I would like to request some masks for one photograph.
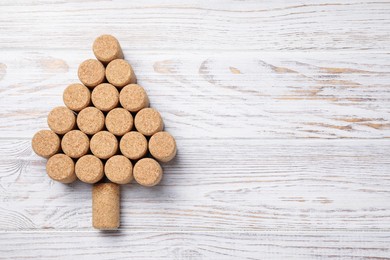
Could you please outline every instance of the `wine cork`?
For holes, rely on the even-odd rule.
[[[97,133],[91,138],[90,146],[91,152],[97,157],[101,159],[107,159],[112,156],[117,152],[118,148],[118,142],[115,136],[111,133],[107,131],[101,131]]]
[[[58,134],[64,134],[70,131],[70,130],[74,129],[76,122],[76,116],[69,108],[61,106],[57,107],[50,111],[50,112],[47,119],[48,126],[49,126],[51,130]]]
[[[77,179],[75,172],[75,169],[73,160],[68,156],[64,154],[57,154],[49,158],[46,165],[46,171],[49,177],[54,180],[63,183],[71,183]]]
[[[100,131],[104,128],[104,124],[105,120],[104,115],[100,110],[94,107],[87,107],[80,111],[78,115],[77,116],[77,125],[80,130],[86,134],[92,135]]]
[[[115,59],[122,59],[124,58],[122,50],[120,45],[118,41],[114,36],[110,35],[102,35],[95,39],[95,40],[93,44],[93,51],[96,58],[104,64],[108,64],[110,62]]]
[[[93,185],[92,198],[92,211],[93,227],[97,229],[107,230],[112,229],[117,229],[120,224],[120,188],[118,184],[110,183],[101,183]]]
[[[92,102],[96,108],[97,108],[103,111],[108,111],[118,106],[119,100],[119,93],[117,89],[112,85],[108,83],[102,83],[97,86],[93,89],[91,99],[92,97]]]
[[[97,182],[101,180],[104,175],[103,170],[103,164],[101,160],[95,156],[88,154],[90,155],[85,155],[78,159],[75,166],[75,172],[78,178],[83,182],[92,184]]]
[[[175,139],[167,132],[158,132],[151,137],[148,144],[149,150],[152,156],[156,159],[162,162],[168,162],[172,160],[175,156],[177,151]]]
[[[122,106],[122,107],[132,112],[137,112],[140,110],[149,106],[149,99],[146,92],[145,91],[142,87],[136,84],[131,84],[126,86],[121,90],[120,95],[120,102]]]
[[[55,154],[59,151],[60,147],[60,139],[57,134],[50,130],[39,130],[34,136],[32,140],[32,147],[34,152],[38,155],[42,157],[47,158]]]
[[[161,166],[160,165],[156,160],[149,158],[143,158],[136,163],[133,170],[134,179],[141,185],[146,186],[154,186],[158,184],[162,178],[163,171]]]
[[[130,64],[126,61],[122,59],[115,59],[108,64],[106,68],[106,77],[108,81],[108,82],[117,87],[122,87],[129,84],[134,83],[136,83],[136,77],[134,72]]]
[[[104,81],[105,77],[105,69],[103,65],[100,61],[93,59],[88,59],[83,62],[79,65],[78,72],[78,76],[80,80],[85,86],[90,87],[94,87],[98,85]]]
[[[64,104],[70,109],[77,112],[80,111],[86,107],[90,104],[91,96],[90,92],[88,88],[81,84],[71,84],[64,90],[63,97]]]
[[[120,184],[126,184],[131,182],[133,178],[132,169],[132,164],[130,160],[124,156],[120,155],[115,155],[107,160],[107,161],[104,168],[105,174],[109,180],[115,183]]]
[[[145,155],[147,151],[147,141],[145,137],[141,133],[134,131],[133,131],[126,134],[121,138],[120,143],[120,150],[122,154],[130,159],[135,160],[139,159]]]
[[[144,108],[137,113],[134,120],[135,126],[138,131],[146,136],[150,136],[158,132],[162,131],[164,126],[162,118],[159,112],[156,110],[152,108]]]
[[[120,136],[121,136],[128,132],[132,129],[133,125],[133,118],[130,112],[125,109],[121,108],[115,108],[108,113],[106,117],[105,123],[108,130],[109,131],[115,135]]]
[[[89,140],[87,135],[82,132],[78,130],[72,130],[64,135],[61,142],[62,149],[65,154],[72,158],[79,158],[87,153],[89,149]]]

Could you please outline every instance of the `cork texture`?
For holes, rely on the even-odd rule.
[[[103,111],[108,111],[118,106],[119,100],[119,93],[117,89],[112,85],[108,83],[102,83],[97,86],[93,89],[91,98],[92,100],[93,105],[97,108]]]
[[[163,172],[162,168],[159,163],[155,160],[150,158],[143,158],[136,163],[133,170],[134,179],[141,185],[146,186],[154,186],[158,184],[162,178]]]
[[[135,117],[134,123],[137,130],[141,133],[146,136],[150,136],[158,132],[162,131],[164,126],[162,118],[159,112],[156,110],[152,108],[144,108],[137,113]]]
[[[91,97],[90,90],[86,87],[84,85],[80,84],[76,83],[78,84],[72,84],[67,87],[64,91],[63,96],[63,101],[66,106],[70,109],[77,112],[80,111],[89,105],[91,101]]]
[[[105,174],[108,179],[113,182],[119,184],[126,184],[131,182],[133,178],[132,167],[133,169],[132,164],[130,160],[124,156],[120,155],[116,155],[108,159],[105,164],[104,169]]]
[[[120,225],[120,188],[118,184],[110,183],[100,183],[94,185],[92,191],[92,223],[94,228],[104,230],[117,229]]]
[[[74,182],[77,178],[75,174],[75,169],[73,160],[68,156],[64,154],[57,154],[49,158],[46,165],[46,170],[49,177],[54,180],[63,183],[70,183]]]
[[[116,154],[116,153],[118,149],[118,142],[115,136],[111,133],[107,131],[101,131],[92,136],[90,144],[90,148],[92,153],[97,157],[101,159],[107,159]]]
[[[64,135],[62,139],[61,144],[62,149],[65,154],[72,158],[79,158],[87,153],[89,149],[89,140],[88,136],[79,130],[72,130]]]
[[[141,133],[134,131],[133,131],[126,134],[121,138],[120,143],[120,150],[122,154],[130,159],[135,160],[142,158],[146,153],[147,151],[147,146],[148,146],[146,138]]]
[[[148,147],[151,154],[154,158],[162,162],[168,162],[172,160],[175,156],[177,151],[175,139],[167,132],[158,132],[151,137],[148,144]]]
[[[40,156],[46,158],[47,158],[55,154],[59,151],[60,147],[60,142],[61,142],[59,137],[57,134],[50,130],[40,130],[33,136],[32,143],[32,147],[35,153]]]
[[[126,86],[121,90],[120,95],[120,102],[123,108],[124,108],[132,112],[137,112],[140,110],[149,106],[149,99],[146,92],[145,91],[142,87],[136,84],[131,84]]]
[[[118,41],[114,36],[110,35],[102,35],[95,39],[95,40],[92,47],[95,57],[104,64],[108,64],[110,62],[115,59],[123,59],[123,53],[120,45]]]
[[[107,130],[115,135],[119,136],[123,136],[123,135],[131,130],[133,126],[133,118],[130,112],[125,109],[121,108],[115,108],[108,113],[106,117],[105,122]]]
[[[129,84],[136,83],[136,77],[134,72],[131,66],[128,62],[123,59],[117,59],[112,61],[107,65],[106,70],[106,77],[108,82],[117,87],[123,87]]]
[[[73,111],[68,108],[64,106],[60,106],[55,108],[51,110],[48,116],[47,121],[49,128],[53,131],[58,134],[64,134],[68,132],[73,129],[74,129],[76,122],[76,117]]]
[[[75,172],[79,180],[83,182],[92,184],[97,182],[101,180],[104,175],[103,168],[103,164],[101,160],[95,156],[93,155],[88,154],[83,156],[77,160],[75,167]]]
[[[103,112],[98,109],[94,107],[87,107],[80,111],[78,115],[77,116],[77,125],[80,130],[85,133],[85,134],[92,135],[100,131],[104,128],[105,118]]]
[[[103,65],[100,61],[93,59],[89,59],[82,62],[79,66],[78,71],[78,75],[79,79],[85,86],[90,87],[94,87],[102,83],[105,79],[105,69]]]

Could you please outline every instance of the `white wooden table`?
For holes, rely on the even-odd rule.
[[[226,259],[291,258],[295,259],[332,258],[382,259],[390,256],[390,1],[375,0],[255,1],[162,1],[23,1],[5,0],[0,2],[0,259],[163,259]],[[80,183],[65,185],[50,181],[45,172],[45,161],[32,152],[30,141],[34,132],[46,127],[46,116],[53,107],[62,105],[62,92],[67,85],[77,81],[77,66],[85,59],[93,57],[91,45],[95,37],[104,33],[114,34],[120,41],[127,59],[133,65],[141,85],[145,87],[150,97],[151,105],[161,111],[167,130],[177,138],[179,153],[174,161],[164,166],[165,174],[161,185],[148,189],[135,184],[122,186],[122,229],[117,232],[99,232],[91,228],[91,186]]]

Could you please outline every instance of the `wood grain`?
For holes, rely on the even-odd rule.
[[[373,53],[352,54],[334,53],[329,54],[287,53],[236,53],[231,55],[207,53],[190,54],[185,52],[170,54],[151,52],[133,52],[125,50],[125,55],[133,65],[139,79],[139,83],[146,88],[153,106],[161,112],[168,130],[178,137],[189,138],[214,138],[218,137],[239,138],[390,138],[390,55]],[[1,136],[22,137],[31,137],[36,131],[47,127],[46,121],[47,115],[53,107],[63,105],[62,93],[67,85],[78,81],[77,76],[77,66],[85,59],[92,56],[91,52],[76,50],[56,51],[41,52],[0,51],[4,65],[0,102],[0,132]]]
[[[174,231],[275,230],[333,230],[390,231],[390,186],[389,169],[390,140],[300,140],[210,139],[206,140],[190,139],[177,139],[179,149],[178,156],[173,162],[164,166],[164,178],[160,185],[148,189],[135,184],[122,186],[122,229],[155,231],[166,230]],[[91,185],[79,183],[65,185],[51,181],[45,172],[45,160],[38,157],[31,151],[29,140],[8,139],[0,141],[1,220],[0,230],[10,230],[75,229],[80,230],[91,229]]]
[[[137,232],[124,231],[115,233],[109,232],[40,232],[2,233],[0,243],[0,254],[3,259],[73,259],[83,257],[83,259],[174,259],[307,259],[325,259],[329,258],[344,259],[388,259],[390,252],[389,248],[390,238],[388,234],[377,232],[287,232],[283,233],[277,232],[195,232]],[[27,237],[35,243],[30,243]]]
[[[122,45],[135,50],[176,50],[180,49],[193,50],[256,50],[279,51],[297,50],[310,51],[324,50],[328,51],[339,50],[346,51],[389,50],[389,24],[388,16],[390,9],[389,1],[383,0],[349,0],[345,1],[329,0],[315,0],[296,2],[279,0],[275,1],[210,1],[170,1],[169,3],[159,0],[131,3],[127,1],[40,1],[18,2],[7,0],[1,2],[1,12],[6,15],[0,16],[2,34],[0,48],[30,48],[47,50],[48,48],[89,49],[94,38],[98,35],[109,32],[118,36]]]

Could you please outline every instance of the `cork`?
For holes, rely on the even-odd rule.
[[[64,91],[63,96],[63,101],[66,106],[70,109],[77,112],[80,111],[86,107],[90,104],[91,96],[89,89],[83,85],[78,83],[76,84],[72,84],[67,87]]]
[[[131,84],[126,86],[121,90],[119,99],[122,106],[124,108],[132,112],[137,112],[140,110],[149,106],[149,99],[146,92],[145,91],[142,87],[136,84]]]
[[[79,158],[87,153],[89,149],[89,140],[86,134],[85,134],[79,130],[72,130],[64,135],[61,142],[62,149],[65,154],[72,158]]]
[[[147,141],[145,137],[141,133],[134,131],[133,131],[126,134],[121,138],[120,143],[120,150],[122,154],[130,159],[135,160],[139,159],[145,155],[147,151]]]
[[[104,64],[108,64],[110,62],[115,59],[122,59],[124,58],[122,50],[120,45],[118,41],[114,36],[110,35],[102,35],[95,39],[95,40],[92,47],[93,47],[93,51],[96,58]]]
[[[93,227],[97,229],[107,230],[114,229],[118,228],[120,224],[120,187],[118,184],[110,183],[101,183],[93,185],[92,196],[92,217]]]
[[[92,135],[100,131],[104,128],[104,124],[105,120],[103,112],[98,109],[94,107],[87,107],[80,111],[78,115],[77,116],[77,125],[80,130],[86,134]]]
[[[155,160],[150,158],[143,158],[136,163],[133,170],[134,178],[140,185],[147,186],[155,186],[161,181],[163,172],[162,168],[159,163]]]
[[[97,157],[101,159],[107,159],[112,156],[115,155],[118,149],[118,142],[115,136],[111,133],[107,131],[101,131],[97,133],[91,138],[90,146],[91,152]]]
[[[136,129],[141,133],[146,136],[150,136],[154,134],[163,130],[163,121],[161,116],[159,112],[156,110],[152,108],[144,108],[137,113],[134,121]]]
[[[88,59],[83,62],[79,65],[78,72],[78,76],[80,80],[85,86],[93,88],[103,82],[105,78],[105,69],[103,65],[100,61],[93,59]]]
[[[152,156],[156,159],[162,162],[168,162],[172,160],[175,156],[177,151],[175,139],[167,132],[162,131],[164,132],[159,132],[153,135],[150,139],[148,144],[149,150]]]
[[[32,147],[35,153],[38,155],[42,157],[47,158],[55,154],[59,151],[60,147],[60,139],[57,134],[50,130],[40,130],[33,136],[32,143]]]
[[[117,89],[112,85],[108,83],[102,83],[95,87],[92,92],[92,97],[91,95],[93,105],[97,108],[103,111],[108,111],[118,106],[119,100],[119,93]]]
[[[115,59],[108,64],[106,68],[106,77],[108,82],[117,87],[123,87],[127,85],[132,83],[136,83],[136,77],[134,72],[130,64],[126,61],[122,59]]]
[[[131,130],[133,126],[133,118],[130,112],[125,109],[121,108],[116,108],[112,110],[107,114],[105,122],[107,130],[111,132],[113,134],[119,136],[123,136],[123,135]]]
[[[50,112],[47,119],[48,126],[49,126],[51,130],[58,134],[64,134],[70,131],[70,130],[74,129],[76,122],[76,117],[73,111],[72,112],[69,108],[62,106],[58,107],[57,107],[50,111]]]
[[[115,155],[107,160],[104,169],[105,174],[110,181],[114,183],[121,184],[126,184],[131,182],[133,178],[132,168],[132,164],[130,160],[126,157],[122,155]]]
[[[77,160],[75,167],[75,172],[78,178],[83,182],[92,184],[97,182],[101,180],[104,175],[103,170],[103,164],[101,160],[95,156],[93,155],[88,154],[83,156]]]
[[[57,154],[49,158],[46,165],[46,171],[50,178],[56,181],[58,181],[62,183],[70,183],[74,182],[77,178],[75,173],[75,169],[73,160],[68,156],[64,154]]]

